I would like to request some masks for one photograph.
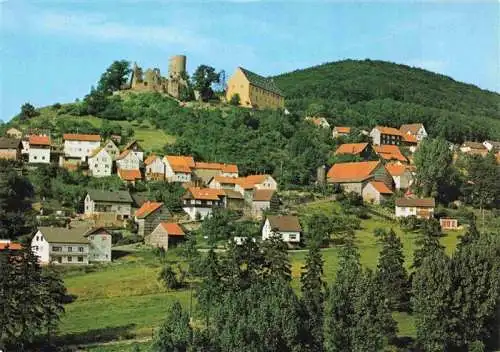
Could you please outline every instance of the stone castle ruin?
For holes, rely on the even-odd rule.
[[[167,94],[179,99],[182,88],[187,87],[187,83],[185,79],[186,75],[186,56],[182,55],[171,56],[169,60],[168,73],[168,77],[161,76],[160,69],[156,68],[149,68],[145,71],[134,62],[130,83],[126,89],[139,92],[157,92]]]

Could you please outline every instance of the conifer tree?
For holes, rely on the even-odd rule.
[[[451,341],[450,330],[450,325],[451,315],[450,310],[453,293],[452,282],[450,272],[450,260],[443,251],[434,251],[423,258],[420,265],[415,273],[412,284],[412,303],[415,316],[417,333],[417,343],[426,351],[444,351],[448,349]]]
[[[191,344],[193,332],[189,322],[189,317],[187,313],[183,311],[182,307],[177,300],[170,308],[163,323],[154,335],[152,346],[152,351],[157,352],[186,352]]]
[[[323,345],[324,289],[324,283],[322,279],[323,271],[323,261],[319,246],[313,242],[310,245],[301,276],[301,285],[302,301],[306,311],[307,317],[308,336],[307,341],[310,348],[315,351],[323,351]]]
[[[210,315],[213,307],[219,299],[219,295],[221,291],[221,277],[219,261],[213,248],[211,248],[207,254],[206,258],[203,260],[201,272],[203,279],[198,289],[197,296],[198,302],[198,306],[202,315],[205,319],[207,328],[209,325]]]
[[[270,279],[290,281],[291,279],[291,267],[287,251],[287,245],[284,243],[279,234],[274,233],[262,244],[262,248],[264,259],[264,276]]]
[[[356,286],[362,273],[357,248],[350,244],[341,249],[340,253],[339,264],[335,280],[331,286],[325,308],[325,322],[324,331],[325,351],[332,352],[351,350],[353,345],[351,329],[356,323],[355,318],[355,311],[353,299],[356,290]]]
[[[436,252],[443,252],[444,248],[440,243],[438,238],[431,236],[427,235],[423,235],[422,238],[417,241],[419,248],[416,249],[414,253],[412,268],[417,270],[421,266],[422,262],[425,257],[430,256]]]
[[[381,285],[384,295],[388,299],[391,309],[404,310],[408,309],[409,297],[409,287],[408,274],[404,266],[404,260],[403,247],[401,241],[392,229],[382,239],[382,243],[383,247],[381,251],[377,268],[377,278]]]

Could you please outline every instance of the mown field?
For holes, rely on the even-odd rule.
[[[158,282],[157,277],[162,265],[149,249],[140,246],[130,245],[115,249],[114,255],[118,257],[114,262],[93,272],[85,272],[85,269],[67,272],[64,277],[69,293],[75,296],[75,301],[66,306],[66,312],[62,318],[59,335],[64,343],[77,344],[132,339],[146,339],[152,336],[154,328],[160,324],[170,304],[175,300],[179,300],[187,310],[190,306],[191,290],[168,291]],[[375,228],[393,228],[402,240],[406,259],[406,267],[411,266],[412,254],[416,247],[416,241],[418,234],[405,232],[394,222],[378,216],[373,216],[361,223],[362,228],[356,232],[356,241],[360,251],[362,264],[369,268],[376,268],[379,253],[381,246],[373,234]],[[334,280],[338,259],[338,248],[328,248],[323,250],[324,264],[324,277],[327,282]],[[294,288],[300,289],[300,274],[307,252],[303,250],[290,252]],[[395,313],[395,317],[399,324],[399,336],[415,336],[415,330],[412,317],[404,313]],[[302,206],[300,210],[304,213],[321,212],[331,212],[337,209],[338,203],[322,201]],[[449,254],[454,250],[461,231],[448,233],[440,239]],[[128,343],[123,345],[105,345],[88,349],[92,351],[126,351],[134,347]],[[183,261],[177,249],[167,252],[167,261],[173,264]]]

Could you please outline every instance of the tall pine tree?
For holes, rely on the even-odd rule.
[[[403,310],[407,310],[409,302],[409,281],[408,274],[404,266],[404,260],[403,247],[401,241],[392,229],[382,237],[382,250],[381,250],[376,274],[385,296],[389,301],[390,309]]]

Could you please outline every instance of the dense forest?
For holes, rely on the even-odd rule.
[[[275,82],[285,92],[287,109],[300,114],[322,114],[335,124],[370,128],[377,124],[399,127],[401,123],[423,122],[432,136],[441,136],[453,142],[460,143],[464,140],[482,140],[487,138],[500,139],[500,94],[482,90],[472,85],[457,82],[446,76],[419,69],[387,62],[368,60],[361,61],[346,60],[295,71],[274,77]]]

